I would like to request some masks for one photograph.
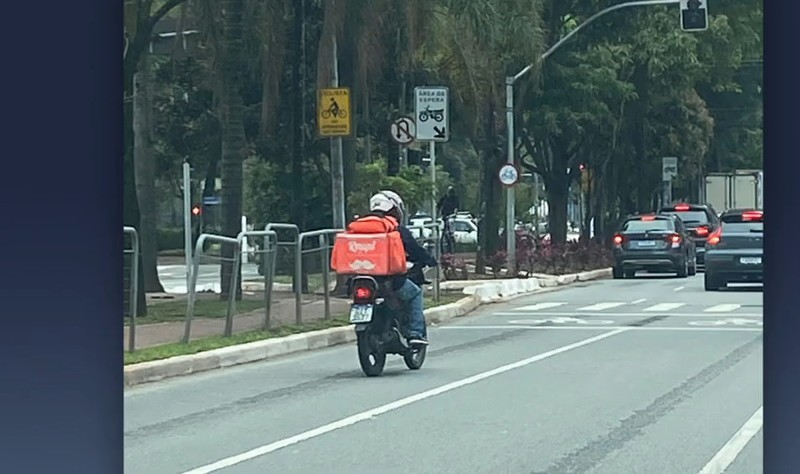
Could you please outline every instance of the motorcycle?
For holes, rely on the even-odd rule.
[[[396,354],[402,357],[408,369],[419,370],[425,361],[427,346],[410,346],[406,341],[405,332],[408,325],[407,311],[402,311],[402,303],[391,288],[391,279],[361,275],[356,275],[350,279],[350,291],[353,298],[350,311],[350,323],[355,325],[359,363],[365,375],[371,377],[380,376],[384,370],[387,354]],[[406,277],[422,288],[431,282],[425,280],[422,266],[413,265]]]

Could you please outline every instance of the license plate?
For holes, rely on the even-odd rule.
[[[373,314],[373,305],[352,305],[350,313],[350,323],[360,324],[361,323],[367,323],[371,322]]]
[[[656,245],[656,242],[654,241],[639,241],[638,244],[639,247],[652,247]]]
[[[740,262],[741,264],[750,265],[755,265],[763,263],[761,257],[742,257],[740,258]]]

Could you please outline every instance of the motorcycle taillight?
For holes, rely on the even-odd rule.
[[[354,294],[354,299],[357,301],[369,301],[372,297],[373,292],[370,288],[366,287],[356,287]]]

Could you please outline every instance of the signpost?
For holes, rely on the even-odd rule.
[[[663,193],[663,205],[668,205],[672,203],[672,182],[675,177],[677,177],[678,171],[678,157],[664,157],[662,160],[662,171]]]
[[[330,88],[320,89],[317,108],[318,126],[318,132],[321,137],[341,137],[350,136],[352,131],[351,123],[350,104],[350,89],[345,87],[343,88]]]
[[[414,91],[415,95],[415,107],[416,139],[419,141],[425,141],[433,143],[438,142],[447,142],[449,139],[449,110],[448,87],[416,87]]]
[[[402,146],[406,146],[410,144],[414,141],[416,134],[416,126],[413,118],[407,117],[400,117],[391,124],[391,128],[390,130],[392,138],[395,142]]]
[[[431,197],[431,216],[434,223],[437,219],[436,174],[436,163],[435,146],[436,142],[447,142],[449,138],[449,109],[448,88],[441,86],[419,86],[414,88],[415,112],[413,123],[415,123],[415,137],[417,141],[429,143],[430,166],[433,189]],[[438,294],[439,277],[437,268],[437,276],[434,280],[434,294]],[[435,247],[435,257],[439,257],[441,247],[440,240]]]
[[[513,186],[518,182],[520,175],[519,171],[514,164],[506,164],[501,167],[499,172],[498,177],[501,183],[505,186],[509,187]]]

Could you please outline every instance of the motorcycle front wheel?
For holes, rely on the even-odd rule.
[[[357,345],[359,362],[364,374],[370,377],[380,376],[383,372],[386,361],[386,353],[378,350],[373,350],[370,343],[369,336],[366,332],[359,332],[357,335]]]

